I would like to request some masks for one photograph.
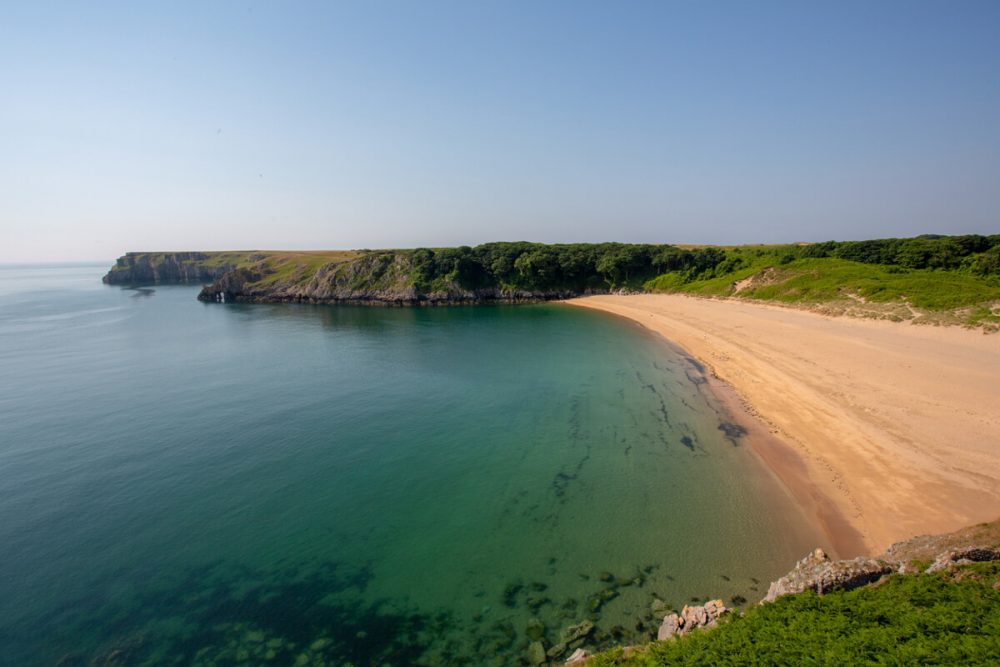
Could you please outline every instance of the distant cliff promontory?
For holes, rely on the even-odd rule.
[[[995,327],[1000,325],[1000,235],[926,236],[911,238],[802,244],[694,247],[642,244],[547,244],[507,242],[450,248],[393,250],[129,253],[118,259],[103,281],[113,284],[201,283],[205,286],[198,298],[208,301],[342,303],[406,305],[538,301],[614,291],[682,292],[717,297],[733,297],[818,307],[827,313],[891,319],[915,319],[938,323],[960,323]]]
[[[495,243],[478,246],[438,249],[322,251],[304,252],[274,251],[179,253],[130,253],[121,258],[104,279],[109,284],[139,283],[200,282],[207,283],[198,298],[209,301],[344,303],[403,305],[540,301],[628,288],[641,289],[642,283],[674,265],[704,269],[718,261],[720,251],[713,248],[684,250],[671,246],[608,244],[547,245],[528,243]]]
[[[179,252],[154,253],[150,252],[131,252],[121,256],[103,278],[103,283],[126,285],[204,283],[216,280],[235,267],[237,258],[230,257],[233,253]]]

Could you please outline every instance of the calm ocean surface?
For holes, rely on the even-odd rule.
[[[597,623],[587,645],[637,642],[657,629],[649,608],[656,598],[678,609],[695,598],[743,596],[752,602],[816,540],[800,515],[779,508],[788,501],[747,448],[722,430],[729,420],[706,388],[699,366],[646,331],[610,316],[564,305],[496,306],[412,309],[199,303],[196,287],[162,286],[138,291],[101,285],[104,266],[0,269],[0,665],[280,664],[317,665],[518,665],[533,638],[551,648],[565,628],[589,618]]]

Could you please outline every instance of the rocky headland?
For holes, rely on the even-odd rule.
[[[140,252],[131,252],[121,256],[103,278],[103,282],[107,284],[130,285],[207,283],[218,279],[234,268],[235,264],[225,257],[226,253],[182,252],[155,253]]]
[[[436,256],[433,251],[361,251],[298,252],[257,251],[223,252],[128,253],[120,258],[103,279],[107,284],[165,284],[200,283],[204,286],[197,299],[204,301],[262,303],[286,302],[324,304],[387,305],[403,306],[538,302],[610,292],[609,283],[591,276],[581,282],[561,281],[557,284],[543,284],[539,281],[505,282],[485,274],[477,264],[474,270],[460,260],[445,259],[445,252]]]

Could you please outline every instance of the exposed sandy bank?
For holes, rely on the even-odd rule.
[[[759,453],[843,551],[852,551],[840,515],[860,534],[867,552],[878,553],[894,542],[919,534],[948,532],[964,525],[995,519],[1000,512],[1000,336],[958,328],[828,317],[810,312],[729,300],[711,300],[678,295],[604,295],[576,299],[568,303],[614,313],[634,320],[683,347],[734,388],[748,408],[799,455],[799,459],[772,447]]]

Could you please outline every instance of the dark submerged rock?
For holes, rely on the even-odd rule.
[[[529,620],[526,626],[525,633],[528,638],[533,641],[539,641],[545,638],[545,626],[543,622],[536,618],[534,618]]]
[[[523,584],[514,581],[506,586],[502,594],[502,599],[505,606],[512,608],[516,606],[516,601],[518,596],[524,588]]]

